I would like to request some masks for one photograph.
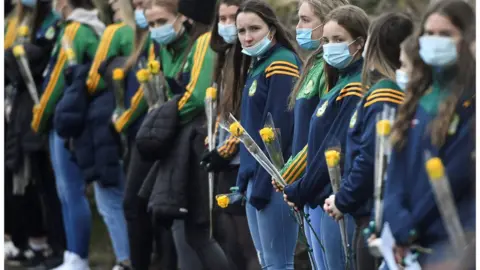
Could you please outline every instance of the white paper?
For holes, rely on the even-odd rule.
[[[395,240],[392,233],[388,223],[385,223],[381,234],[381,243],[380,250],[383,256],[384,260],[387,265],[389,270],[398,270],[398,267],[396,263],[394,254],[393,249],[395,246]]]

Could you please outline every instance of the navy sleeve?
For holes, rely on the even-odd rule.
[[[408,169],[405,162],[407,160],[405,146],[402,150],[398,151],[393,148],[389,164],[387,171],[387,176],[384,193],[384,209],[388,209],[388,211],[384,211],[384,221],[389,223],[392,233],[398,244],[405,245],[409,243],[410,236],[409,232],[414,228],[412,213],[407,207],[406,192],[407,192],[404,179],[406,177],[406,173]]]
[[[328,172],[328,168],[325,159],[325,151],[329,144],[329,140],[334,138],[340,142],[342,149],[345,149],[345,145],[348,127],[351,116],[357,105],[360,99],[361,98],[355,95],[349,95],[336,102],[336,106],[339,106],[337,115],[319,149],[316,153],[312,163],[307,165],[307,169],[303,178],[298,181],[294,186],[285,188],[285,193],[291,202],[295,203],[297,207],[303,207],[307,202],[313,207],[319,205],[323,205],[324,200],[332,193],[330,182],[330,178]]]
[[[361,136],[359,151],[360,153],[353,159],[351,170],[344,175],[340,190],[335,196],[335,206],[343,213],[352,213],[355,211],[372,196],[374,188],[374,174],[375,152],[376,130],[376,115],[383,111],[384,102],[378,102],[363,109],[364,111],[364,115],[363,119],[364,127]],[[392,107],[397,107],[397,104],[389,102],[388,105]]]

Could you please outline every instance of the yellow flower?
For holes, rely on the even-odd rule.
[[[119,68],[115,68],[117,69],[114,69],[113,74],[113,79],[117,81],[123,80],[124,78],[124,73],[123,69]]]
[[[261,137],[264,142],[269,143],[273,142],[275,138],[275,134],[272,128],[270,127],[266,127],[262,129],[261,128],[260,133]]]
[[[18,34],[20,37],[24,37],[28,36],[29,31],[29,27],[24,25],[22,26],[20,26],[18,30]]]
[[[238,137],[242,135],[244,131],[243,127],[241,126],[239,122],[235,122],[231,124],[229,128],[230,132],[233,136]]]
[[[208,87],[210,88],[207,88],[206,93],[206,97],[211,99],[212,100],[216,100],[217,96],[217,89],[212,87]]]
[[[67,50],[66,48],[66,54],[68,59],[71,60],[75,60],[75,53],[73,49],[72,48],[68,48]]]
[[[144,83],[150,80],[150,75],[147,69],[140,69],[136,74],[137,79],[140,83]]]
[[[151,60],[151,62],[150,60],[148,64],[149,72],[152,74],[158,74],[160,71],[160,65],[159,61],[155,60]]]
[[[438,180],[442,178],[444,176],[445,172],[443,164],[440,158],[437,157],[429,159],[426,163],[426,169],[428,174],[432,181],[433,180]]]
[[[25,53],[24,47],[22,45],[18,45],[13,48],[13,53],[15,57],[19,57],[24,55]]]
[[[223,208],[227,208],[229,204],[230,201],[228,196],[226,195],[220,195],[216,196],[217,203],[219,207]]]
[[[337,166],[340,160],[340,152],[339,152],[336,150],[329,150],[325,152],[325,156],[328,167],[332,168],[333,167]]]
[[[381,120],[377,122],[376,127],[376,131],[378,135],[382,136],[386,136],[390,134],[391,130],[391,128],[390,121],[386,120]]]

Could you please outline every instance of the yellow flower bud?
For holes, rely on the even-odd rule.
[[[244,131],[243,127],[241,126],[239,122],[235,122],[231,124],[229,128],[230,132],[233,136],[238,137],[242,135]]]
[[[68,60],[75,60],[75,53],[73,49],[72,48],[68,48],[66,51],[66,53]]]
[[[149,72],[152,74],[158,74],[160,71],[160,62],[156,60],[152,60],[151,61],[150,60],[148,64]]]
[[[20,37],[24,37],[28,36],[29,31],[29,27],[25,25],[21,26],[18,29],[18,34]]]
[[[140,83],[144,83],[149,81],[150,77],[150,75],[147,69],[140,69],[136,74],[137,79]]]
[[[123,69],[119,68],[115,68],[117,69],[114,69],[113,74],[113,79],[117,81],[125,79],[124,78],[124,73]]]
[[[206,97],[211,99],[212,100],[216,100],[217,96],[217,89],[212,87],[208,87],[210,88],[207,88],[206,93]]]
[[[230,201],[228,196],[226,195],[218,195],[220,196],[216,196],[217,203],[219,207],[223,208],[227,208],[229,204]]]
[[[378,135],[383,136],[387,136],[390,134],[391,130],[391,126],[390,121],[386,120],[381,120],[377,122],[376,127],[376,131]]]
[[[264,141],[266,143],[272,143],[275,138],[275,134],[272,128],[270,127],[266,127],[262,129],[261,128],[260,133],[263,142]]]
[[[13,48],[13,53],[15,57],[19,57],[25,55],[25,51],[23,46],[22,45],[18,45]]]
[[[442,178],[445,174],[445,170],[442,162],[440,158],[437,157],[429,159],[426,163],[426,169],[429,176],[431,180],[438,180]]]
[[[325,156],[327,164],[327,166],[331,168],[336,166],[339,164],[340,158],[340,152],[339,152],[336,150],[329,150],[325,152]]]

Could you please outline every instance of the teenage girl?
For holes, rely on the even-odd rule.
[[[285,187],[284,195],[289,204],[298,208],[302,208],[307,204],[314,208],[325,200],[332,192],[328,170],[325,160],[325,151],[334,145],[345,149],[346,136],[349,122],[358,102],[364,96],[364,91],[361,85],[361,73],[363,62],[362,54],[367,36],[369,22],[368,17],[362,9],[351,5],[345,5],[335,9],[328,14],[325,20],[322,39],[323,43],[323,57],[325,61],[325,68],[328,91],[322,95],[311,119],[308,140],[308,144],[303,151],[306,151],[306,171],[301,179]],[[344,253],[338,224],[326,214],[322,212],[321,222],[320,239],[325,251],[325,265],[327,269],[345,269],[346,258]],[[345,221],[348,243],[352,243],[352,238],[354,225],[352,216],[346,215]],[[353,264],[350,260],[348,264]]]

